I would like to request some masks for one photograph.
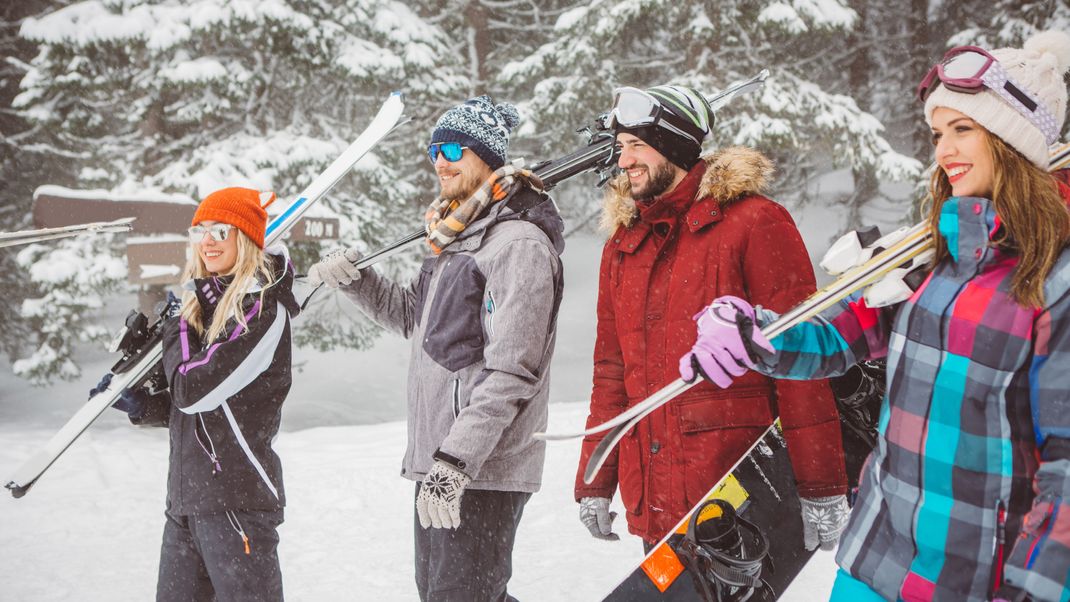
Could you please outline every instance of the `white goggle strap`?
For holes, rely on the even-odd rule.
[[[1004,68],[997,61],[993,61],[981,78],[985,85],[991,90],[995,92],[1024,116],[1045,135],[1046,143],[1050,146],[1058,139],[1058,127],[1056,117],[1025,88],[1012,79]],[[1007,89],[1007,84],[1017,89],[1033,104],[1035,108],[1030,108],[1018,96]]]

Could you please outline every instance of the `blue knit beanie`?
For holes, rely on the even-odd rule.
[[[493,171],[503,166],[507,159],[510,133],[520,121],[519,113],[513,105],[505,103],[495,105],[493,99],[486,94],[471,99],[446,111],[437,122],[429,144],[444,142],[457,142],[475,152]]]

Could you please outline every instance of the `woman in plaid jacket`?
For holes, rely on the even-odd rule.
[[[862,470],[859,497],[838,550],[839,571],[832,595],[833,600],[1066,600],[1070,594],[1070,252],[1065,249],[1070,236],[1070,189],[1047,174],[1048,148],[1062,128],[1068,98],[1063,76],[1070,64],[1070,35],[1048,31],[1029,40],[1023,49],[984,50],[967,46],[952,50],[918,87],[933,136],[937,166],[931,182],[932,209],[928,220],[938,249],[932,272],[910,299],[889,310],[872,310],[857,295],[768,342],[757,329],[778,316],[734,298],[717,298],[699,321],[699,340],[681,362],[681,375],[693,376],[696,369],[738,375],[746,366],[776,377],[805,379],[835,376],[863,359],[888,357],[888,387],[880,421],[881,438]]]

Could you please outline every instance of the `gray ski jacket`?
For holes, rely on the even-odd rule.
[[[545,429],[548,414],[549,368],[555,341],[556,323],[562,292],[563,222],[550,198],[523,186],[468,226],[440,255],[427,256],[417,277],[406,287],[391,281],[368,268],[360,279],[341,289],[376,322],[413,340],[408,379],[408,443],[400,474],[420,482],[431,467],[435,453],[441,454],[472,478],[471,489],[534,492],[540,489],[546,443],[532,439],[532,433]]]

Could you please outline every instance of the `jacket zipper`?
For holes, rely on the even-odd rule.
[[[459,401],[459,378],[452,380],[453,387],[452,396],[453,412],[455,420],[459,415],[460,410]]]
[[[231,527],[238,533],[242,540],[244,545],[244,551],[245,555],[251,555],[251,550],[250,541],[239,521],[234,511],[226,511],[225,515],[230,523]]]
[[[989,594],[989,600],[993,597],[996,591],[1002,586],[1003,580],[1003,571],[1005,539],[1006,510],[1002,499],[997,499],[995,507],[996,513],[996,529],[993,539],[993,580]]]
[[[197,424],[194,424],[194,433],[196,441],[209,458],[213,465],[213,476],[222,471],[221,464],[215,449],[214,444],[208,432],[202,413],[196,413],[197,419],[208,443],[207,447],[201,439]]]

